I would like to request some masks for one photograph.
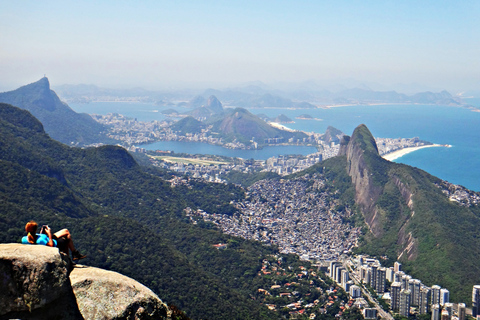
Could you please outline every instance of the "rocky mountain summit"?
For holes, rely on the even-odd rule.
[[[50,89],[50,84],[48,78],[44,77],[38,81],[21,87],[12,91],[0,93],[0,102],[7,103],[29,111],[42,123],[46,131],[52,138],[65,144],[82,146],[94,143],[114,143],[115,141],[106,137],[104,133],[107,128],[100,124],[87,114],[81,113],[77,113],[66,104],[60,100],[56,93]]]
[[[351,137],[343,136],[338,157],[327,160],[318,166],[332,172],[328,176],[334,179],[344,195],[350,195],[363,217],[365,235],[358,251],[378,256],[385,256],[401,261],[404,267],[409,269],[411,274],[429,285],[438,284],[450,289],[452,300],[466,301],[468,297],[464,289],[472,286],[480,273],[478,262],[478,251],[479,246],[478,230],[480,226],[480,207],[476,201],[477,195],[473,192],[462,191],[460,187],[449,187],[447,183],[417,168],[385,160],[379,154],[375,140],[366,126],[362,124],[355,129]]]
[[[1,276],[0,305],[0,319],[64,319],[170,319],[171,311],[151,290],[134,280],[118,273],[97,268],[77,265],[74,268],[69,258],[59,253],[58,249],[42,246],[15,244],[0,244],[0,272]]]

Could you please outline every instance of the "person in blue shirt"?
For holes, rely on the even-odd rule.
[[[77,260],[85,258],[86,256],[79,253],[75,248],[73,242],[72,237],[68,229],[63,229],[53,234],[48,226],[45,226],[44,231],[45,232],[37,233],[38,225],[35,221],[31,220],[26,224],[25,228],[27,235],[22,238],[22,244],[34,244],[45,245],[51,247],[57,247],[60,251],[64,253],[68,256],[70,251],[72,252],[72,256],[73,260]]]

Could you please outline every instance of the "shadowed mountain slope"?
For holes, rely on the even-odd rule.
[[[29,111],[42,123],[46,131],[53,139],[69,145],[83,145],[101,142],[108,143],[115,142],[103,134],[105,127],[94,120],[87,114],[79,114],[74,111],[66,104],[60,100],[54,91],[50,90],[49,80],[45,77],[38,81],[9,92],[0,93],[0,102],[7,103]]]
[[[236,140],[247,144],[252,138],[258,143],[263,144],[265,139],[272,138],[282,138],[286,141],[291,137],[300,138],[306,137],[305,133],[297,132],[291,132],[274,128],[264,121],[243,108],[238,108],[231,110],[223,117],[213,122],[213,131],[220,133],[227,141],[231,141]]]
[[[5,104],[0,105],[0,202],[0,242],[17,242],[24,234],[25,223],[32,219],[42,224],[48,224],[54,231],[66,227],[72,232],[76,246],[89,257],[84,261],[90,265],[116,271],[133,278],[149,287],[162,298],[187,312],[191,318],[230,319],[275,319],[275,315],[257,302],[250,299],[247,293],[257,289],[247,289],[260,268],[263,257],[275,251],[241,239],[235,239],[235,247],[220,251],[211,246],[217,243],[228,243],[231,238],[205,224],[193,225],[182,213],[185,208],[206,208],[213,213],[228,209],[230,201],[242,195],[242,191],[234,186],[213,185],[197,182],[194,188],[180,185],[174,188],[168,182],[156,175],[154,170],[144,171],[126,150],[113,146],[86,149],[72,148],[51,139],[42,129],[42,125],[27,111]]]
[[[454,301],[469,301],[471,289],[480,277],[480,265],[477,260],[480,255],[480,206],[474,203],[464,204],[449,200],[445,193],[447,186],[445,182],[419,169],[405,165],[387,161],[380,157],[373,137],[365,125],[359,125],[351,136],[344,138],[339,156],[325,161],[310,170],[325,170],[344,196],[347,203],[352,196],[356,205],[363,216],[366,225],[365,236],[358,251],[379,256],[387,255],[391,259],[398,259],[403,263],[407,272],[420,279],[428,285],[438,284],[448,288]]]

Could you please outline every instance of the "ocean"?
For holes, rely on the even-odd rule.
[[[328,126],[332,126],[350,135],[359,124],[365,124],[375,137],[390,138],[408,138],[415,137],[438,144],[450,144],[452,148],[427,148],[416,151],[399,158],[394,161],[423,169],[431,174],[455,184],[459,184],[476,191],[480,191],[480,112],[474,112],[465,108],[445,106],[396,104],[336,107],[327,109],[252,109],[248,110],[256,115],[262,113],[273,118],[283,113],[295,122],[284,125],[291,128],[311,132],[323,133]],[[158,142],[148,147],[178,152],[201,153],[207,154],[211,153],[246,158],[263,159],[280,154],[307,154],[315,151],[314,148],[294,146],[290,147],[268,147],[261,150],[232,150],[200,143],[172,142]],[[69,104],[77,112],[104,114],[115,112],[143,121],[160,120],[166,118],[160,111],[164,109],[152,104],[132,103],[97,102],[88,104]],[[320,120],[302,120],[294,118],[304,113]],[[465,99],[469,103],[480,108],[480,99]]]

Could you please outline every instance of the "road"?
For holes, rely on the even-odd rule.
[[[382,319],[394,320],[393,316],[382,308],[375,297],[372,297],[370,293],[363,286],[357,277],[353,272],[349,273],[351,279],[355,282],[355,284],[361,288],[363,294],[367,296],[369,300],[373,302],[378,313]],[[347,270],[351,269],[353,270],[351,265],[352,263],[350,259],[343,261],[343,265]]]

